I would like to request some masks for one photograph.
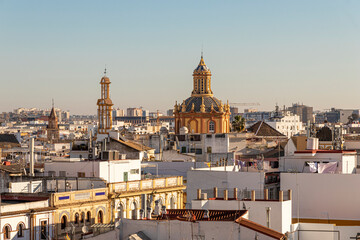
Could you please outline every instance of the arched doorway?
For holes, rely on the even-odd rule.
[[[67,226],[67,220],[68,222],[67,217],[66,215],[63,215],[61,219],[61,229],[64,230]]]
[[[123,218],[124,216],[124,206],[120,203],[118,207],[118,216],[117,216],[119,220]]]
[[[103,223],[103,212],[101,209],[98,213],[98,223]]]
[[[131,219],[137,219],[137,205],[135,201],[134,201],[131,206]]]

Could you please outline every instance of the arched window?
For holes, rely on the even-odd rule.
[[[67,216],[65,215],[63,215],[61,219],[61,229],[64,230],[67,226]]]
[[[86,216],[86,222],[90,223],[89,222],[91,221],[91,212],[89,211],[87,211]]]
[[[214,121],[210,121],[209,124],[209,131],[210,133],[214,133],[215,131],[215,122]]]
[[[170,201],[170,207],[171,209],[175,209],[176,207],[175,199],[174,196],[171,196]]]
[[[17,233],[17,237],[24,237],[24,227],[25,229],[24,222],[23,224],[22,222],[18,224],[17,230],[18,232]]]
[[[85,214],[86,213],[82,212],[80,218],[80,222],[83,223],[84,223],[85,219]]]
[[[118,211],[118,219],[122,219],[123,218],[124,208],[122,204],[119,204]]]
[[[135,201],[132,203],[131,210],[131,218],[133,219],[137,219],[137,205]]]
[[[103,213],[101,209],[98,213],[98,223],[103,223]]]
[[[3,228],[4,235],[4,239],[10,239],[11,228],[10,225],[5,225],[4,230]]]
[[[77,213],[75,213],[75,219],[74,220],[75,224],[79,224],[79,214]]]

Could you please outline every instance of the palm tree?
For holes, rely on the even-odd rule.
[[[245,118],[241,117],[243,116],[238,115],[236,117],[235,115],[234,121],[232,123],[233,131],[240,132],[242,132],[245,128]]]

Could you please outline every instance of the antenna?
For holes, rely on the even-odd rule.
[[[201,58],[203,58],[203,44],[202,42],[201,54]]]

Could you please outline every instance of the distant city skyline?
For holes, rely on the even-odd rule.
[[[161,110],[164,114],[177,102],[190,96],[192,88],[192,72],[199,62],[203,45],[205,62],[212,72],[212,88],[217,98],[231,102],[259,102],[258,110],[273,110],[276,103],[280,106],[301,103],[311,106],[316,110],[332,108],[360,108],[356,98],[360,83],[360,2],[355,0],[343,1],[327,0],[294,2],[290,1],[183,1],[179,2],[157,1],[57,1],[17,1],[0,1],[1,54],[0,63],[0,112],[7,112],[20,107],[51,108],[51,99],[55,98],[55,106],[64,110],[70,110],[71,114],[96,114],[97,109],[96,102],[100,95],[100,81],[106,64],[111,83],[111,97],[115,108],[142,107],[151,111]]]

